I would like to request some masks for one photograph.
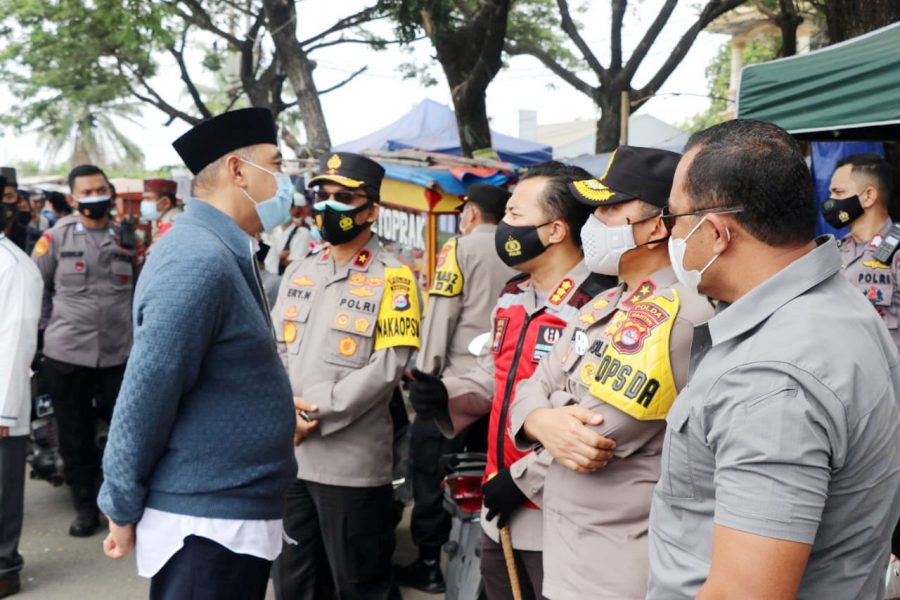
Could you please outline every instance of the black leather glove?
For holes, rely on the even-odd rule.
[[[418,416],[425,419],[432,419],[441,414],[446,413],[448,404],[448,394],[445,386],[439,377],[413,369],[412,374],[414,379],[409,386],[409,399]]]
[[[487,510],[486,519],[491,521],[496,515],[498,528],[502,528],[507,524],[512,513],[528,499],[515,483],[509,469],[502,469],[497,474],[482,485],[483,495],[483,503]]]

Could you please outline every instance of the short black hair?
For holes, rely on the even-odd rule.
[[[734,217],[752,236],[766,244],[776,247],[809,242],[815,237],[817,213],[811,176],[799,144],[783,129],[769,122],[746,119],[734,119],[695,133],[688,140],[685,151],[697,150],[686,174],[684,188],[691,200],[691,210],[725,207],[743,207]]]
[[[108,184],[110,184],[109,179],[103,170],[94,165],[89,164],[85,164],[74,167],[68,174],[67,178],[70,191],[73,191],[74,180],[79,177],[98,175],[102,175]]]
[[[890,164],[878,154],[870,153],[860,153],[845,157],[837,163],[835,170],[847,165],[852,165],[851,173],[855,175],[862,175],[867,178],[874,180],[875,184],[879,191],[880,198],[885,206],[889,206],[893,188],[893,173]]]
[[[542,203],[545,211],[551,220],[561,219],[565,221],[569,228],[571,238],[577,247],[581,248],[581,229],[594,209],[579,202],[569,188],[569,184],[575,181],[594,178],[589,172],[580,167],[563,163],[558,161],[549,161],[532,166],[526,171],[520,181],[538,177],[543,177],[548,179],[542,199]]]
[[[67,201],[65,197],[62,193],[54,191],[46,191],[45,194],[53,209],[60,214],[65,215],[71,214],[73,210],[71,206]]]

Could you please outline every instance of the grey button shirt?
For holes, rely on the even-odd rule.
[[[797,598],[879,598],[887,565],[891,532],[900,514],[900,420],[897,397],[900,386],[900,356],[883,322],[869,302],[840,275],[841,257],[831,236],[817,239],[817,248],[769,279],[730,306],[723,306],[708,324],[698,327],[693,341],[690,379],[670,411],[662,458],[662,475],[653,497],[650,522],[650,577],[648,599],[694,598],[708,576],[712,554],[712,533],[714,524],[766,537],[812,544],[812,550]]]

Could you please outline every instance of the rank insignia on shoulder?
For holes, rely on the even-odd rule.
[[[299,276],[301,277],[296,277],[291,280],[291,284],[302,287],[310,287],[315,285],[315,282],[309,278],[305,276]]]
[[[363,247],[356,255],[352,260],[351,267],[360,270],[365,270],[367,269],[372,257],[371,251]]]
[[[650,280],[646,280],[638,286],[637,290],[625,301],[625,306],[631,306],[650,297],[656,291],[656,285]]]
[[[339,353],[344,356],[352,356],[356,353],[357,347],[357,342],[348,336],[340,340],[339,345]]]
[[[34,256],[41,257],[46,255],[50,248],[52,241],[52,235],[48,232],[44,232],[41,236],[38,241],[35,245],[34,250]]]
[[[549,299],[550,304],[559,305],[574,288],[574,284],[573,280],[569,278],[565,278],[560,283],[556,289],[551,295]]]
[[[349,290],[349,294],[359,297],[371,297],[375,295],[375,292],[365,287],[360,287],[358,288],[354,288]]]

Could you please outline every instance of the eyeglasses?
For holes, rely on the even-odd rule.
[[[677,218],[687,216],[698,216],[710,214],[731,214],[741,212],[745,209],[741,206],[727,207],[719,207],[699,210],[681,213],[671,213],[667,204],[662,210],[660,215],[666,228],[671,232]]]
[[[316,190],[313,195],[317,202],[324,202],[333,199],[344,204],[348,204],[356,197],[366,197],[366,194],[356,191],[345,191],[329,192],[322,190]]]

